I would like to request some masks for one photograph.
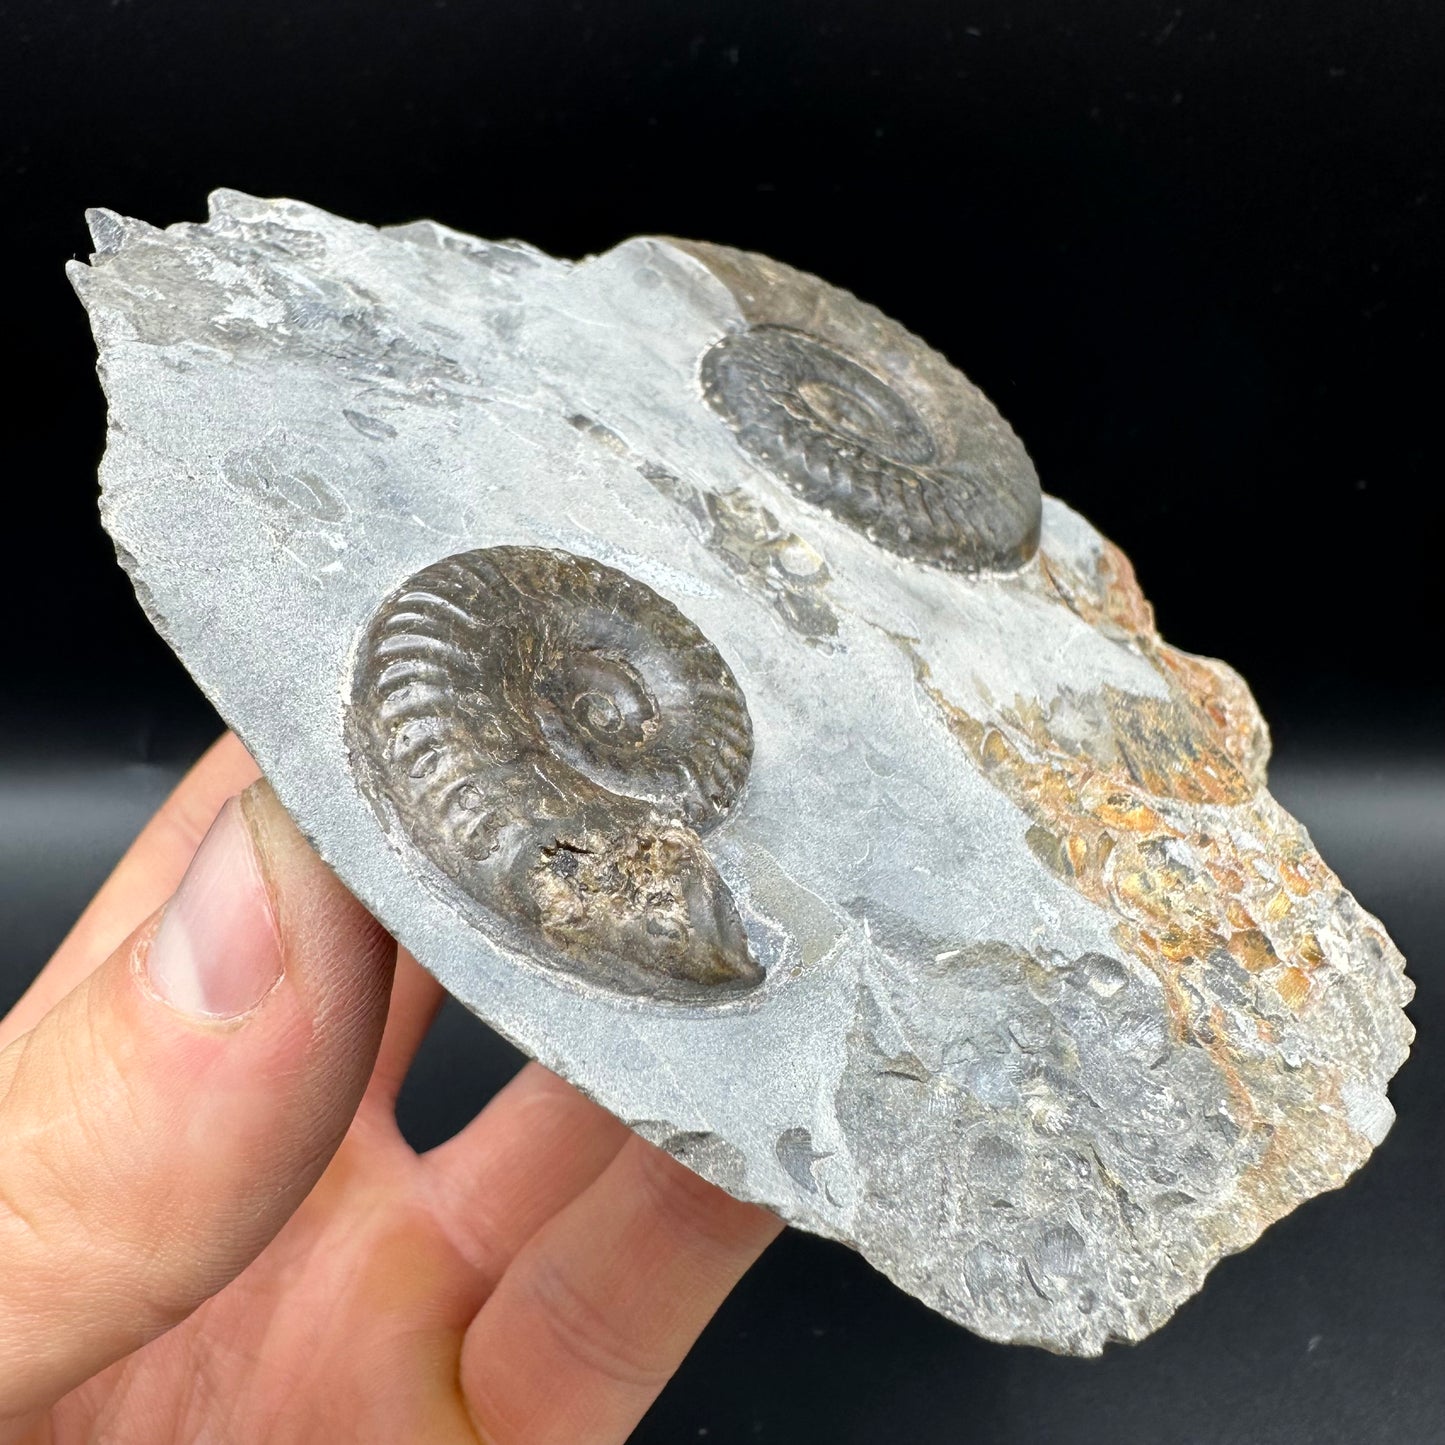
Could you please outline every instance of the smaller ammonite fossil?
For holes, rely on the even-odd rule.
[[[908,559],[963,573],[1013,570],[1032,557],[1039,540],[1042,500],[1038,478],[1022,444],[983,394],[943,358],[904,328],[846,292],[769,259],[695,241],[678,243],[729,285],[751,325],[719,339],[700,359],[704,397],[731,427],[743,449],[798,495],[855,527],[881,546]]]
[[[720,1000],[763,979],[729,890],[699,839],[737,800],[749,770],[753,736],[743,693],[719,653],[677,608],[639,581],[595,561],[558,550],[502,546],[453,555],[411,576],[381,604],[365,632],[355,663],[347,725],[353,766],[393,838],[403,838],[488,916],[501,941],[547,963],[622,992],[677,999]]]

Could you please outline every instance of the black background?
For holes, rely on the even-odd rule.
[[[1411,959],[1421,1040],[1394,1093],[1401,1119],[1379,1156],[1347,1190],[1308,1205],[1215,1273],[1203,1294],[1152,1340],[1087,1363],[984,1344],[912,1303],[847,1251],[790,1233],[743,1284],[634,1438],[639,1442],[780,1442],[1425,1442],[1445,1439],[1445,1253],[1440,1235],[1445,779],[1438,418],[1445,15],[1436,0],[1273,4],[1052,0],[1048,3],[635,3],[292,0],[46,3],[0,4],[0,273],[4,287],[7,651],[0,705],[0,1007],[16,997],[148,809],[219,724],[139,613],[94,516],[94,470],[104,430],[91,341],[60,264],[88,251],[81,210],[100,204],[159,223],[200,218],[212,186],[291,195],[375,224],[430,215],[462,229],[579,256],[641,231],[693,235],[774,253],[875,301],[952,356],[994,398],[1028,444],[1045,482],[1129,551],[1171,641],[1231,660],[1251,682],[1276,734],[1275,788]],[[466,1118],[516,1059],[460,1010],[446,1011],[402,1100],[405,1127],[425,1144]]]

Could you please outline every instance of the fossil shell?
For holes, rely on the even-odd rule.
[[[700,243],[679,242],[731,285],[752,325],[721,338],[701,359],[701,383],[708,402],[732,428],[744,450],[798,495],[838,517],[893,553],[952,571],[1013,570],[1032,557],[1039,543],[1042,499],[1038,477],[1020,441],[978,389],[915,335],[845,292],[765,258]]]
[[[347,726],[352,751],[382,820],[505,930],[522,930],[528,951],[567,970],[626,992],[679,998],[724,996],[762,981],[731,895],[697,837],[730,809],[746,782],[753,742],[745,700],[724,660],[691,622],[653,590],[615,569],[559,550],[494,546],[449,557],[410,577],[375,613],[357,654]]]

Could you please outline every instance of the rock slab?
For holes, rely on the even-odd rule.
[[[1386,1086],[1410,1046],[1403,959],[1266,790],[1267,732],[1246,686],[1227,666],[1165,645],[1125,557],[1065,504],[1041,494],[1025,451],[984,397],[942,358],[869,306],[774,261],[704,244],[641,237],[577,264],[426,223],[373,230],[301,204],[218,191],[207,222],[165,228],[93,211],[94,256],[70,274],[92,320],[110,413],[101,512],[147,613],[248,748],[319,853],[426,967],[486,1021],[704,1177],[808,1230],[849,1243],[906,1289],[981,1335],[1082,1355],[1149,1334],[1200,1286],[1210,1267],[1308,1197],[1343,1183],[1390,1128]]]

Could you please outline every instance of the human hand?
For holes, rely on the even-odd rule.
[[[395,945],[313,854],[263,783],[254,785],[256,767],[232,737],[209,751],[142,834],[29,991],[0,1026],[0,1441],[215,1442],[485,1442],[489,1445],[597,1445],[624,1440],[735,1281],[778,1231],[778,1220],[709,1186],[536,1064],[531,1064],[458,1136],[420,1157],[404,1142],[393,1116],[398,1087],[440,1001],[440,987]]]

